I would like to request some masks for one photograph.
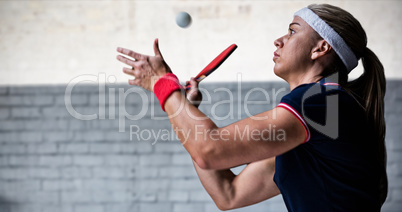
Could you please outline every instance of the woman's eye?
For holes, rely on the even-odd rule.
[[[291,35],[295,33],[296,32],[292,29],[289,29],[289,35]]]

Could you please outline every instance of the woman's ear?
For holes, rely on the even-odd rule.
[[[330,52],[332,48],[325,40],[320,40],[319,42],[318,40],[316,47],[313,48],[311,56],[311,59],[314,60],[318,59],[320,57],[330,53]]]

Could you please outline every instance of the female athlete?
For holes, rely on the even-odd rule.
[[[134,77],[128,84],[139,86],[154,92],[169,117],[171,124],[183,145],[192,157],[196,171],[204,187],[219,208],[225,210],[251,205],[282,193],[288,211],[379,211],[387,195],[387,179],[385,169],[385,154],[384,141],[385,133],[384,110],[385,80],[383,66],[377,57],[367,46],[367,37],[361,25],[351,14],[340,8],[327,4],[311,5],[296,12],[287,34],[274,41],[276,48],[274,55],[274,73],[289,84],[291,92],[282,98],[280,104],[273,109],[237,122],[224,127],[218,127],[191,102],[200,98],[197,82],[190,80],[192,87],[186,96],[177,78],[165,62],[159,49],[158,40],[154,43],[155,56],[148,56],[123,48],[117,48],[118,52],[127,56],[117,55],[118,60],[133,68],[122,68],[125,73]],[[364,73],[358,78],[352,81],[348,81],[348,75],[358,64],[360,58],[364,67]],[[279,138],[265,135],[268,126],[274,126],[284,132],[284,136]],[[248,164],[240,174],[236,175],[231,172],[230,168],[243,164]],[[247,128],[252,129],[252,134],[242,137],[236,136],[236,130],[242,131]]]

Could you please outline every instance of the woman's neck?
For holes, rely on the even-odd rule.
[[[315,83],[319,82],[323,77],[318,75],[310,76],[312,75],[307,74],[305,75],[299,76],[292,79],[287,80],[288,83],[290,87],[290,90],[292,90],[300,85],[304,84]]]

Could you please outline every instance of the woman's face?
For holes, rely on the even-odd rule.
[[[274,73],[278,76],[286,80],[290,79],[290,77],[297,77],[297,75],[304,74],[308,69],[312,62],[311,56],[313,48],[315,45],[318,37],[316,33],[304,20],[297,16],[296,16],[290,24],[288,34],[285,35],[275,40],[274,45],[278,48],[274,53],[273,60],[275,64],[274,69]]]

